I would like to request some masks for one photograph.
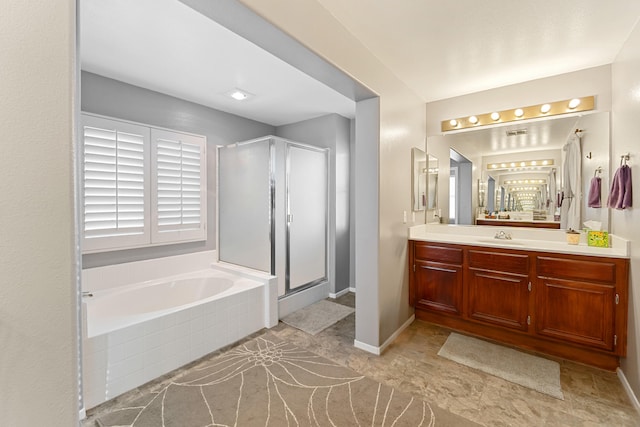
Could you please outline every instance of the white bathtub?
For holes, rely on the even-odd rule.
[[[148,270],[152,276],[169,264],[194,266],[186,261],[163,259],[98,268],[83,273],[83,290],[93,296],[83,296],[83,399],[85,408],[89,409],[218,349],[241,339],[265,327],[277,325],[277,292],[275,279],[267,275],[217,264],[209,268],[128,284],[117,281],[118,286],[109,288],[112,277],[141,277],[139,269]]]
[[[210,269],[119,287],[114,289],[90,292],[87,296],[83,296],[83,306],[85,306],[87,334],[89,338],[118,330],[139,323],[150,320],[235,294],[263,286],[263,282],[233,275],[223,271]]]

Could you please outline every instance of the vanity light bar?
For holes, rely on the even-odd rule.
[[[586,97],[569,99],[550,103],[540,104],[512,109],[468,116],[468,117],[457,118],[445,120],[441,122],[441,131],[444,132],[489,125],[558,115],[593,110],[595,106],[595,96],[588,96]]]
[[[504,184],[508,184],[506,185],[513,184],[546,184],[546,180],[544,179],[527,179],[523,180],[510,180],[504,181]]]
[[[524,168],[533,168],[547,166],[551,166],[555,163],[553,159],[543,159],[541,160],[515,161],[510,162],[488,163],[486,168],[489,170],[511,169]]]

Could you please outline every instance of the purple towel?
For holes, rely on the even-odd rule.
[[[588,207],[593,208],[601,208],[601,177],[593,177],[591,181],[588,196]]]
[[[631,170],[628,165],[624,165],[619,167],[613,178],[607,205],[609,208],[622,209],[632,206],[632,183]]]

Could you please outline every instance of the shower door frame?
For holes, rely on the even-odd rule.
[[[220,153],[222,149],[258,143],[268,143],[269,160],[269,195],[270,205],[268,209],[270,217],[269,221],[270,269],[269,274],[276,276],[277,260],[277,238],[276,225],[280,220],[284,226],[284,294],[278,295],[278,299],[284,298],[329,281],[329,264],[331,257],[329,242],[330,214],[330,148],[324,148],[288,140],[277,136],[270,135],[227,145],[218,145],[216,152],[216,193],[218,197],[216,205],[216,222],[217,228],[216,232],[217,262],[230,262],[220,259],[220,205],[219,201],[220,189]],[[324,269],[323,276],[292,289],[290,287],[291,247],[290,236],[291,232],[289,219],[290,212],[289,207],[290,173],[290,146],[322,153],[325,159],[325,205],[324,240],[325,244],[324,259]],[[278,212],[276,196],[276,190],[278,186],[277,173],[277,142],[281,142],[284,146],[284,184],[283,182],[285,204],[283,218],[277,218]]]
[[[276,137],[285,143],[285,191],[286,205],[285,220],[286,224],[285,241],[285,293],[279,296],[279,300],[328,281],[328,275],[330,255],[329,240],[330,202],[330,175],[329,177],[330,169],[330,149],[313,146]],[[324,272],[322,277],[291,289],[290,275],[291,259],[291,241],[290,182],[290,148],[293,147],[323,153],[325,162],[325,205],[324,240],[325,244],[324,263]]]

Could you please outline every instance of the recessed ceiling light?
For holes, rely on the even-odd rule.
[[[254,95],[248,92],[241,89],[235,88],[231,90],[224,94],[238,101],[243,101],[248,99],[254,96]]]

